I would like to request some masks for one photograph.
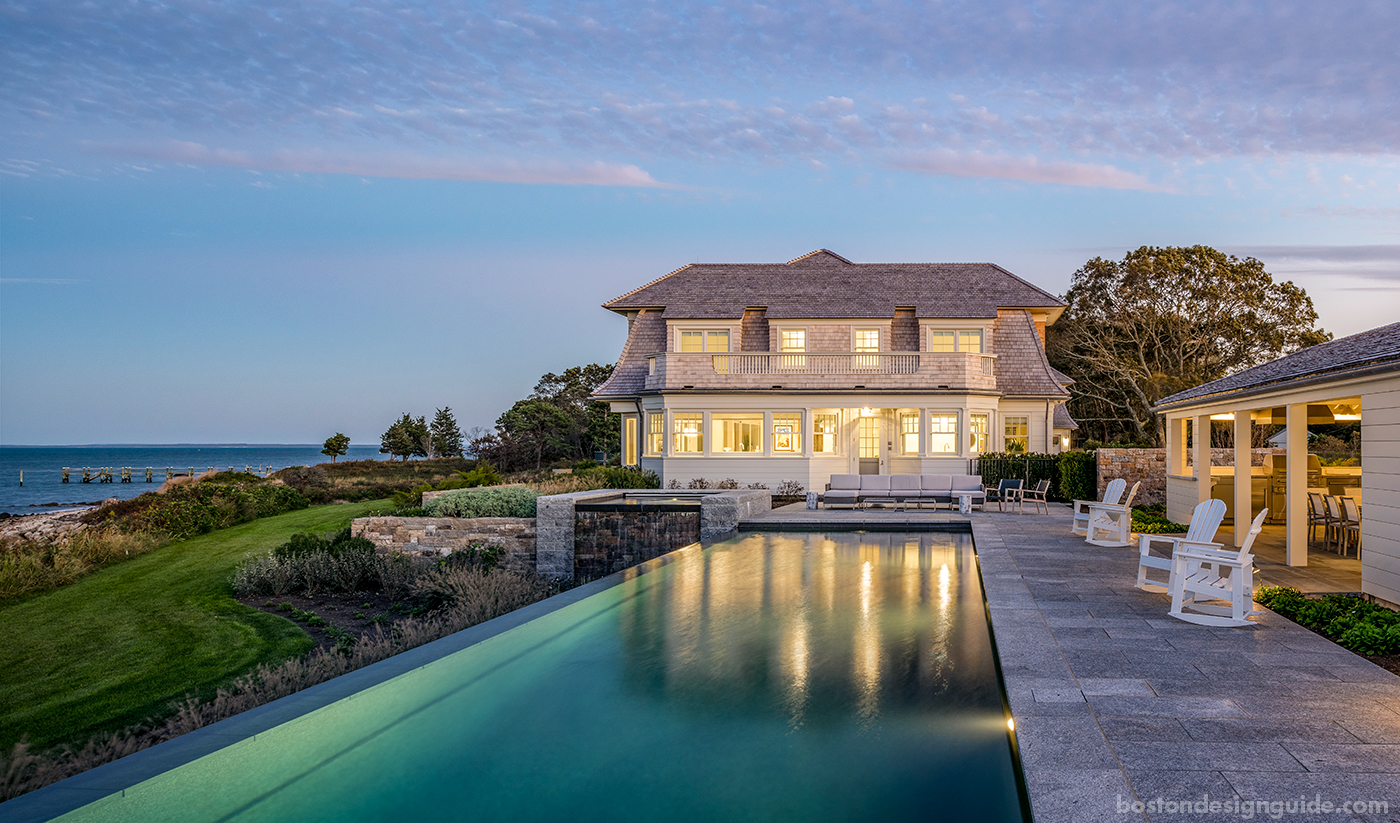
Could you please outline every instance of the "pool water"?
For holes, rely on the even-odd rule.
[[[1021,802],[971,539],[959,534],[761,533],[679,552],[662,566],[431,663],[72,812],[70,820],[385,821],[389,820],[626,821],[1023,820]]]

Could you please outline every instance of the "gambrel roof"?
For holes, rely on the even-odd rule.
[[[890,318],[896,307],[912,307],[920,318],[996,318],[998,308],[1045,308],[1057,316],[1066,303],[993,263],[854,263],[828,250],[820,249],[784,264],[690,264],[603,304],[604,308],[623,313],[643,308],[664,309],[669,319],[739,318],[748,307],[764,307],[769,319],[810,318]]]

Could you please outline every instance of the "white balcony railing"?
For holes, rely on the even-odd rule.
[[[995,389],[995,355],[969,352],[758,352],[702,353],[662,352],[649,356],[648,389],[684,388],[739,389],[766,389],[780,384],[786,388],[887,388],[956,387],[982,390]]]

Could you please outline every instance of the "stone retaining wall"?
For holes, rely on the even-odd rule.
[[[691,511],[639,511],[633,512],[575,511],[574,566],[575,574],[583,579],[592,579],[622,570],[694,543],[700,541],[700,510]]]
[[[1125,480],[1129,489],[1137,482],[1143,482],[1133,503],[1145,505],[1166,503],[1166,481],[1168,464],[1166,448],[1151,449],[1131,448],[1127,449],[1099,448],[1097,452],[1097,467],[1098,487],[1101,491],[1111,479],[1120,478]],[[1211,461],[1213,466],[1234,466],[1234,448],[1212,448]],[[1263,465],[1265,455],[1286,453],[1283,449],[1263,448],[1252,450],[1251,464],[1255,466]],[[1188,451],[1188,466],[1193,462],[1193,452]]]
[[[478,543],[501,547],[503,551],[501,563],[504,568],[519,572],[533,571],[536,567],[536,518],[497,518],[369,517],[353,519],[351,526],[352,536],[368,538],[381,550],[406,552],[421,556],[444,556]]]

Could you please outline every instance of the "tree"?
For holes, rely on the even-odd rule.
[[[572,458],[591,458],[594,451],[602,451],[606,454],[615,454],[619,449],[620,434],[616,416],[612,414],[608,403],[588,399],[612,374],[615,366],[596,363],[567,369],[563,374],[546,373],[537,383],[530,399],[545,401],[557,407],[573,420],[573,430],[567,438]]]
[[[334,464],[337,457],[347,455],[350,438],[342,433],[338,432],[326,440],[321,453],[331,457]]]
[[[405,463],[410,456],[428,456],[431,436],[425,419],[421,416],[415,420],[406,412],[400,419],[391,425],[381,438],[380,453],[388,453],[393,457],[402,457]]]
[[[517,402],[496,421],[501,441],[516,447],[510,451],[524,451],[533,455],[536,470],[543,466],[546,454],[552,458],[568,451],[570,438],[575,431],[574,422],[561,408],[545,401],[534,399],[525,399]]]
[[[463,436],[449,406],[436,411],[435,417],[430,427],[432,451],[435,457],[455,457],[463,455]]]
[[[1276,283],[1259,260],[1229,256],[1206,246],[1186,247],[1142,247],[1116,262],[1094,257],[1075,273],[1066,300],[1070,305],[1059,321],[1047,330],[1047,353],[1053,366],[1074,378],[1070,409],[1078,420],[1107,441],[1136,440],[1163,443],[1162,423],[1150,408],[1166,396],[1330,339],[1332,335],[1314,327],[1317,316],[1310,297],[1291,282]]]

